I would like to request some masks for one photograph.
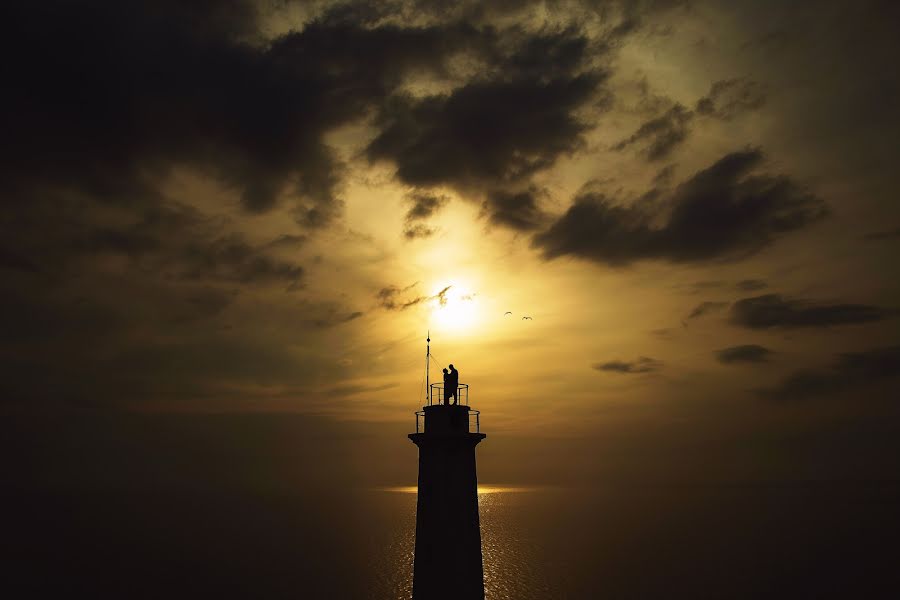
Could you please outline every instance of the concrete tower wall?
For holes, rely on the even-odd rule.
[[[478,507],[475,447],[486,435],[468,432],[468,406],[433,406],[426,409],[425,432],[408,436],[419,447],[419,466],[413,600],[484,600],[482,553]]]

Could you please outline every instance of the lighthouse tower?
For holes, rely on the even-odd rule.
[[[426,406],[416,413],[416,432],[408,436],[419,449],[418,493],[415,546],[413,600],[484,600],[483,568],[478,505],[475,446],[487,436],[480,433],[479,412],[468,406],[468,385],[460,384],[455,404],[446,404],[443,384],[427,384]],[[430,335],[426,359],[430,362]]]

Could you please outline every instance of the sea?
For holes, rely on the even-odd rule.
[[[746,486],[643,486],[580,488],[480,486],[479,497],[486,598],[490,600],[666,598],[900,598],[900,490],[895,484],[831,485],[768,485]],[[374,600],[406,600],[411,598],[416,496],[414,488],[385,488],[371,491],[371,506],[389,526],[370,538],[373,561],[367,598]]]
[[[491,600],[571,599],[900,598],[900,485],[879,483],[850,485],[618,486],[583,488],[481,486],[479,500],[486,599]],[[414,554],[416,495],[414,488],[337,489],[310,494],[223,487],[175,491],[150,486],[126,490],[48,490],[4,495],[4,598],[84,597],[99,598],[196,599],[213,598],[410,600]]]
[[[415,472],[414,456],[407,451],[402,465],[375,451],[365,428],[351,436],[318,421],[308,427],[306,417],[228,415],[216,417],[67,417],[10,421],[0,439],[0,593],[2,598],[239,599],[409,600],[411,596],[415,537],[416,488],[379,486],[374,467],[391,466],[398,475]],[[842,479],[805,481],[806,472],[789,473],[791,480],[730,483],[651,479],[593,478],[579,486],[534,486],[481,481],[478,496],[487,600],[754,599],[900,599],[900,477],[873,480],[844,469]],[[562,463],[558,481],[584,481],[566,473]]]

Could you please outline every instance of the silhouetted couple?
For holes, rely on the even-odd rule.
[[[450,402],[452,396],[454,405],[458,404],[458,394],[459,374],[458,370],[455,369],[453,364],[449,364],[449,373],[447,368],[443,368],[444,403],[449,406]]]

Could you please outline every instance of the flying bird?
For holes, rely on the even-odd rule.
[[[524,316],[523,315],[522,320],[533,320],[532,317],[528,316]]]
[[[510,311],[508,311],[504,313],[504,317],[506,315],[510,315],[513,313]]]

